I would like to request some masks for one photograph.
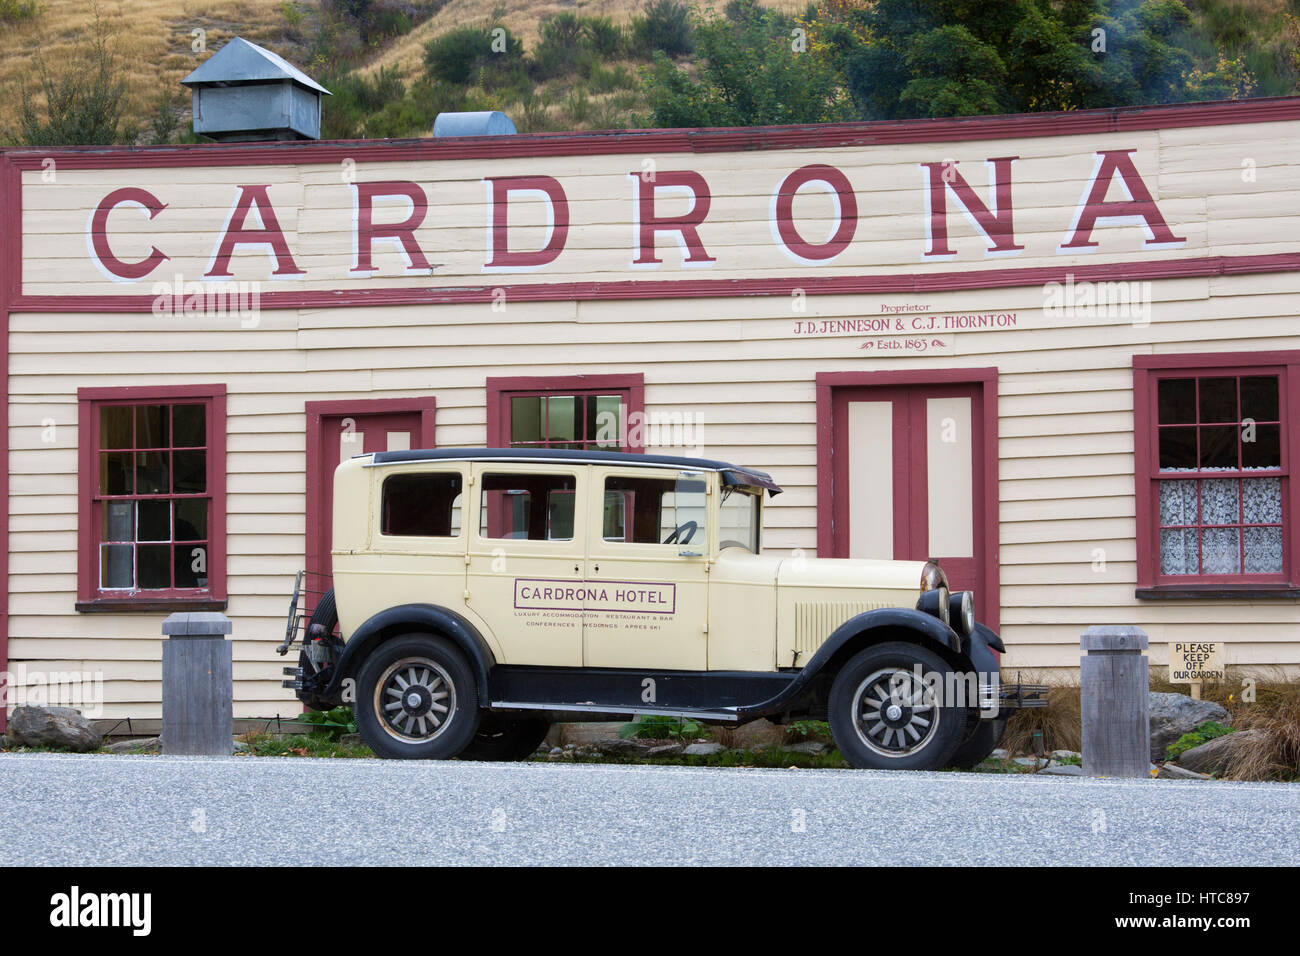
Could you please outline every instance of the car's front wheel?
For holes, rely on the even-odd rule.
[[[953,684],[945,678],[952,669],[944,660],[927,648],[895,641],[870,647],[853,656],[841,669],[833,681],[828,706],[829,721],[837,747],[853,766],[866,769],[934,770],[944,766],[962,740],[966,726],[964,710],[944,700],[944,688]]]
[[[357,726],[364,741],[378,756],[399,759],[452,759],[461,753],[476,735],[480,717],[473,676],[462,654],[450,641],[433,635],[409,634],[384,642],[369,656],[359,671],[354,709]]]

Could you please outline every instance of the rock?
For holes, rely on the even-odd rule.
[[[15,708],[9,719],[7,734],[13,743],[20,746],[45,747],[82,752],[87,752],[99,749],[102,744],[102,736],[81,713],[74,709],[65,707],[50,707],[20,706]]]
[[[636,757],[645,755],[654,745],[635,738],[626,739],[620,738],[612,738],[592,743],[591,748],[601,753],[613,756]]]
[[[1017,757],[1013,762],[1020,766],[1027,767],[1034,767],[1039,768],[1046,767],[1050,762],[1046,758],[1040,757]]]
[[[814,755],[823,755],[828,749],[827,743],[819,741],[804,741],[781,748],[789,752],[810,754]]]
[[[775,724],[765,719],[758,719],[737,727],[730,729],[730,743],[735,749],[752,750],[767,746],[783,747],[785,742],[789,737],[786,727]]]
[[[1039,775],[1062,776],[1083,776],[1083,771],[1081,766],[1070,764],[1061,764],[1045,767],[1039,771]]]
[[[339,739],[339,743],[344,746],[361,746],[364,742],[360,733],[344,733]]]
[[[1151,692],[1149,697],[1150,717],[1150,756],[1152,761],[1162,761],[1166,759],[1166,748],[1208,720],[1227,724],[1228,712],[1219,704],[1209,701],[1197,701],[1184,694]]]
[[[683,747],[681,744],[673,743],[650,747],[644,754],[649,757],[654,757],[673,756],[682,753]]]
[[[1259,738],[1259,732],[1247,730],[1234,732],[1211,740],[1185,752],[1179,757],[1177,763],[1183,769],[1209,775],[1224,772],[1231,758],[1244,746],[1248,746]]]
[[[725,749],[721,744],[710,742],[705,743],[693,743],[684,748],[683,754],[691,756],[706,756],[718,754]]]
[[[549,752],[549,756],[553,758],[557,757],[562,756],[564,752],[562,748],[558,747],[553,747]]]
[[[232,740],[232,748],[234,753],[245,752],[249,751],[249,746],[246,742],[235,739],[237,740]]]
[[[150,738],[130,738],[109,744],[106,748],[110,753],[120,754],[125,753],[155,753],[161,750],[161,739],[155,736]]]
[[[1157,775],[1160,779],[1190,779],[1207,780],[1211,778],[1208,775],[1184,768],[1175,763],[1166,763],[1160,769]]]
[[[1003,748],[996,748],[990,753],[989,758],[993,759],[1002,760],[1008,759],[1010,755],[1008,750]]]
[[[1065,762],[1071,759],[1081,759],[1081,753],[1069,750],[1055,750],[1050,753],[1051,758],[1059,762]]]

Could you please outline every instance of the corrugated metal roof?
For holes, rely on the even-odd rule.
[[[239,37],[234,37],[182,81],[183,86],[218,85],[254,81],[270,81],[288,79],[300,85],[327,95],[331,93],[291,64],[273,52]]]

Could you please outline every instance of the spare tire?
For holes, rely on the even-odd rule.
[[[305,628],[302,648],[299,655],[299,666],[302,670],[304,681],[317,673],[316,668],[307,654],[306,646],[318,637],[327,644],[339,642],[333,635],[338,623],[335,594],[332,588],[322,594],[316,605]],[[304,690],[299,692],[298,697],[309,709],[317,711],[328,711],[337,705],[309,691]]]

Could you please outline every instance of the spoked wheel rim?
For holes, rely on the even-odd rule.
[[[450,675],[442,665],[428,657],[405,657],[389,665],[376,681],[373,707],[381,727],[393,738],[406,743],[424,743],[440,736],[452,722],[456,709],[456,691]]]
[[[881,756],[896,759],[913,755],[926,747],[935,736],[941,719],[941,710],[932,692],[913,672],[903,668],[895,667],[875,671],[860,683],[853,697],[854,727],[863,744]]]

